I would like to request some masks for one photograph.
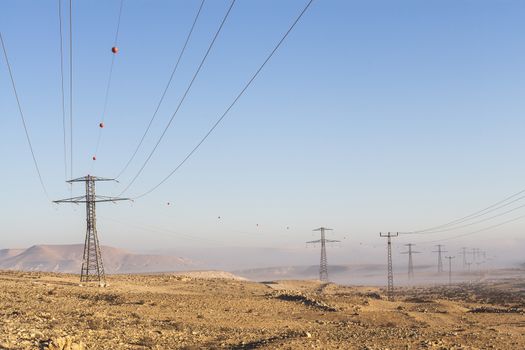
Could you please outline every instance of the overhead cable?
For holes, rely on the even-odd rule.
[[[147,134],[148,134],[153,122],[155,119],[162,103],[170,86],[176,72],[178,68],[180,61],[184,54],[189,41],[191,37],[200,14],[204,4],[206,0],[202,0],[192,24],[180,53],[172,71],[169,79],[164,89],[160,99],[152,116],[147,126],[145,131],[142,136],[133,153],[125,165],[115,178],[119,178],[127,169],[131,163],[134,159],[142,145],[145,138]]]
[[[524,193],[525,193],[525,189],[524,189],[509,196],[485,208],[455,220],[436,226],[430,227],[425,229],[410,231],[400,232],[400,234],[418,234],[445,228],[479,217],[485,215],[503,207],[507,206],[521,199],[525,198],[525,196],[522,196],[508,203],[508,201]]]
[[[212,40],[196,71],[193,76],[175,111],[172,115],[169,121],[165,127],[161,135],[157,141],[154,147],[140,168],[131,181],[120,194],[121,195],[127,191],[133,184],[140,175],[148,163],[155,152],[157,148],[161,142],[174,119],[177,113],[181,107],[193,84],[204,64],[209,54],[227,19],[236,1],[237,0],[232,0],[232,1],[226,13],[223,18],[221,23]]]
[[[62,0],[58,0],[58,9],[60,41],[60,62],[61,84],[61,101],[62,117],[63,139],[63,151],[64,173],[64,181],[67,181],[68,172],[67,159],[67,144],[66,121],[65,102],[64,79],[64,70],[63,47],[63,40],[62,17]]]
[[[1,31],[0,33],[0,40],[5,60],[8,70],[12,87],[16,100],[20,117],[22,122],[25,133],[26,138],[32,157],[35,169],[37,173],[38,178],[43,191],[48,200],[51,200],[48,194],[48,192],[43,180],[41,173],[29,134],[24,114],[22,109],[13,74],[9,60],[4,40]]]
[[[157,184],[145,192],[135,197],[136,198],[141,198],[154,191],[168,180],[174,173],[178,171],[181,167],[198,149],[206,140],[223,120],[252,83],[282,44],[311,5],[313,0],[308,1],[308,2],[276,45],[256,71],[248,81],[233,101],[209,130],[190,152],[186,156],[172,171]]]

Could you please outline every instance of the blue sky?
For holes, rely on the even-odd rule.
[[[525,73],[525,3],[518,1],[358,1],[316,0],[280,49],[222,124],[188,163],[157,191],[133,203],[99,205],[99,230],[103,243],[136,250],[175,249],[182,245],[215,244],[251,246],[292,247],[314,238],[310,230],[321,225],[331,226],[350,252],[359,249],[358,242],[383,243],[377,236],[379,231],[409,230],[439,224],[475,211],[524,188],[525,165],[521,160],[524,147]],[[119,36],[120,52],[116,58],[102,142],[94,168],[92,161],[102,111],[119,1],[74,1],[74,175],[115,176],[130,156],[153,112],[200,1],[151,1],[125,0]],[[136,196],[157,183],[186,155],[230,103],[303,7],[306,1],[237,1],[208,59],[173,124],[147,168],[127,194]],[[0,24],[43,177],[53,199],[69,196],[64,180],[57,1],[4,0],[0,4]],[[40,189],[22,129],[4,60],[0,65],[0,111],[3,134],[0,140],[2,167],[2,247],[25,246],[37,243],[66,243],[82,241],[84,230],[84,208],[50,205]],[[98,194],[116,194],[126,185],[155,142],[173,111],[230,2],[208,0],[176,77],[138,159],[122,177],[120,185],[100,184]],[[522,244],[523,221],[476,235],[476,245],[492,246],[494,235],[503,246]],[[176,233],[163,235],[146,228],[159,227]],[[456,244],[471,244],[471,237]],[[67,24],[67,7],[64,3],[63,12]]]

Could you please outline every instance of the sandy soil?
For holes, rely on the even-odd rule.
[[[0,272],[0,349],[277,349],[525,349],[525,280],[514,280],[448,287],[417,287],[398,290],[395,302],[385,300],[381,290],[374,288],[325,285],[315,281],[288,281],[257,283],[229,278],[208,278],[206,274],[182,275],[125,275],[109,277],[110,287],[78,286],[78,276],[42,273]]]

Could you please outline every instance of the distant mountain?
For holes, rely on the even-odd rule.
[[[1,249],[0,252],[0,260],[2,259],[11,257],[19,254],[25,250],[23,249]]]
[[[83,244],[77,244],[75,245],[36,245],[26,249],[6,249],[0,250],[0,269],[13,270],[58,272],[71,273],[78,273],[82,264]],[[184,270],[189,268],[192,264],[189,260],[173,256],[135,254],[121,249],[105,246],[101,247],[105,270],[107,274],[118,273],[135,273],[168,272]]]

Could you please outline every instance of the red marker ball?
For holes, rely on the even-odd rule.
[[[114,54],[117,54],[119,50],[119,48],[117,47],[112,47],[112,49],[111,49]]]
[[[102,128],[104,127],[104,123],[102,121],[100,124],[99,122],[99,127]]]
[[[94,156],[93,155],[92,160],[96,160],[96,156]]]

